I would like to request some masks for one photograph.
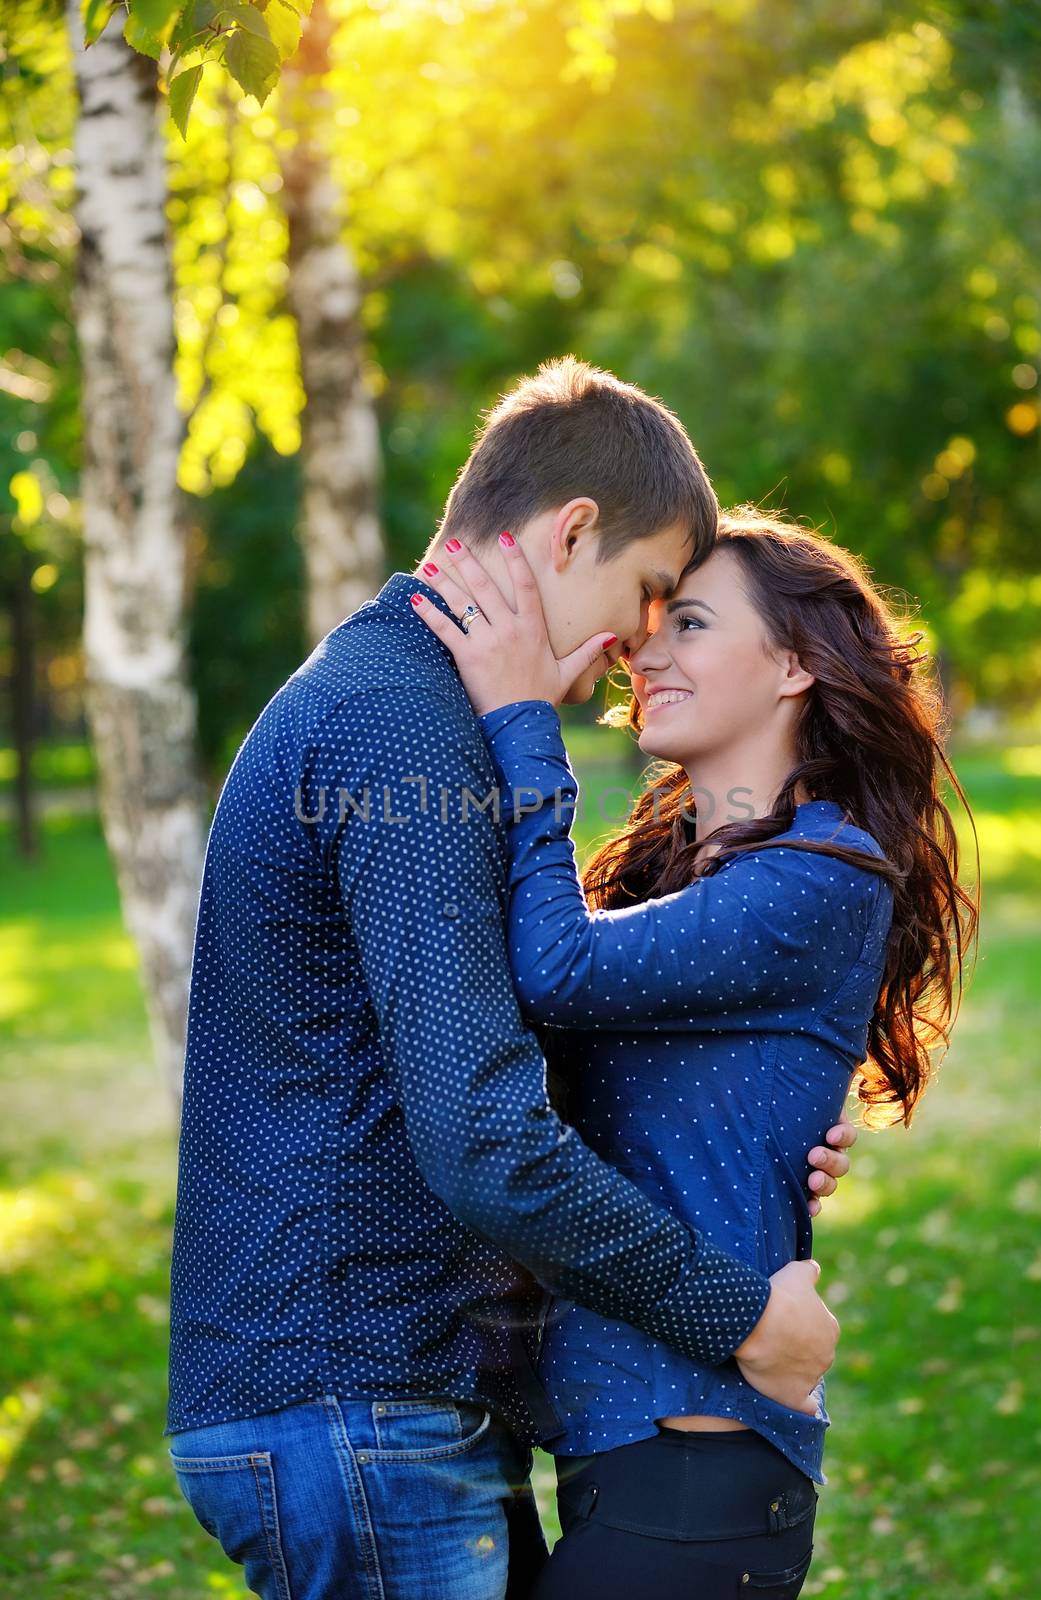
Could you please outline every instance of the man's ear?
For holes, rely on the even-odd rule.
[[[571,554],[578,539],[588,537],[599,527],[599,508],[596,501],[586,495],[574,498],[561,507],[557,514],[556,524],[558,545],[561,551]]]
[[[788,651],[782,656],[781,661],[784,673],[779,689],[779,694],[782,698],[793,697],[807,692],[816,681],[816,677],[803,667],[796,652]]]

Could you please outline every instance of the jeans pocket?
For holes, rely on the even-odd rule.
[[[369,1452],[374,1460],[415,1461],[436,1461],[449,1458],[469,1450],[487,1434],[492,1420],[491,1412],[476,1404],[447,1397],[433,1397],[414,1399],[393,1399],[373,1402],[372,1411],[376,1448]]]
[[[754,1595],[758,1597],[766,1596],[770,1600],[796,1600],[804,1584],[812,1559],[813,1545],[801,1560],[785,1568],[771,1571],[749,1570],[741,1574],[735,1591],[736,1595]]]
[[[291,1600],[286,1563],[281,1538],[272,1457],[268,1451],[224,1456],[192,1457],[178,1455],[171,1449],[169,1453],[181,1492],[204,1530],[218,1541],[229,1559],[243,1566],[248,1583],[265,1600]]]

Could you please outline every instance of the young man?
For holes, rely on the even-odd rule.
[[[518,1011],[504,944],[505,831],[487,802],[495,774],[450,653],[412,614],[416,586],[447,610],[419,571],[394,573],[376,598],[334,629],[266,707],[238,753],[218,803],[207,852],[193,967],[173,1257],[169,1434],[179,1484],[198,1517],[260,1595],[288,1600],[492,1600],[525,1592],[546,1553],[528,1480],[532,1447],[561,1428],[534,1370],[547,1288],[665,1339],[682,1352],[716,1364],[736,1354],[748,1379],[774,1397],[799,1406],[833,1358],[837,1326],[815,1293],[816,1264],[795,1262],[769,1280],[694,1234],[583,1145],[547,1103],[544,1057]],[[693,447],[674,415],[640,391],[569,357],[519,384],[489,416],[450,496],[436,545],[462,532],[476,548],[510,527],[531,561],[570,700],[585,700],[620,648],[641,642],[649,601],[672,589],[691,553],[714,538],[717,504]],[[842,1153],[817,1151],[823,1193],[849,1165]]]

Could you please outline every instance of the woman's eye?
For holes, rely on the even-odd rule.
[[[701,630],[704,626],[702,619],[690,616],[680,616],[677,620],[677,627],[678,631],[687,631],[687,624]]]

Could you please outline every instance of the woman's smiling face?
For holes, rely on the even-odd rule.
[[[650,608],[648,637],[629,659],[633,688],[645,722],[638,742],[643,753],[686,765],[741,747],[790,723],[794,697],[809,686],[792,652],[773,647],[762,617],[746,591],[739,557],[719,547],[700,567],[684,575],[670,599],[655,601]]]

